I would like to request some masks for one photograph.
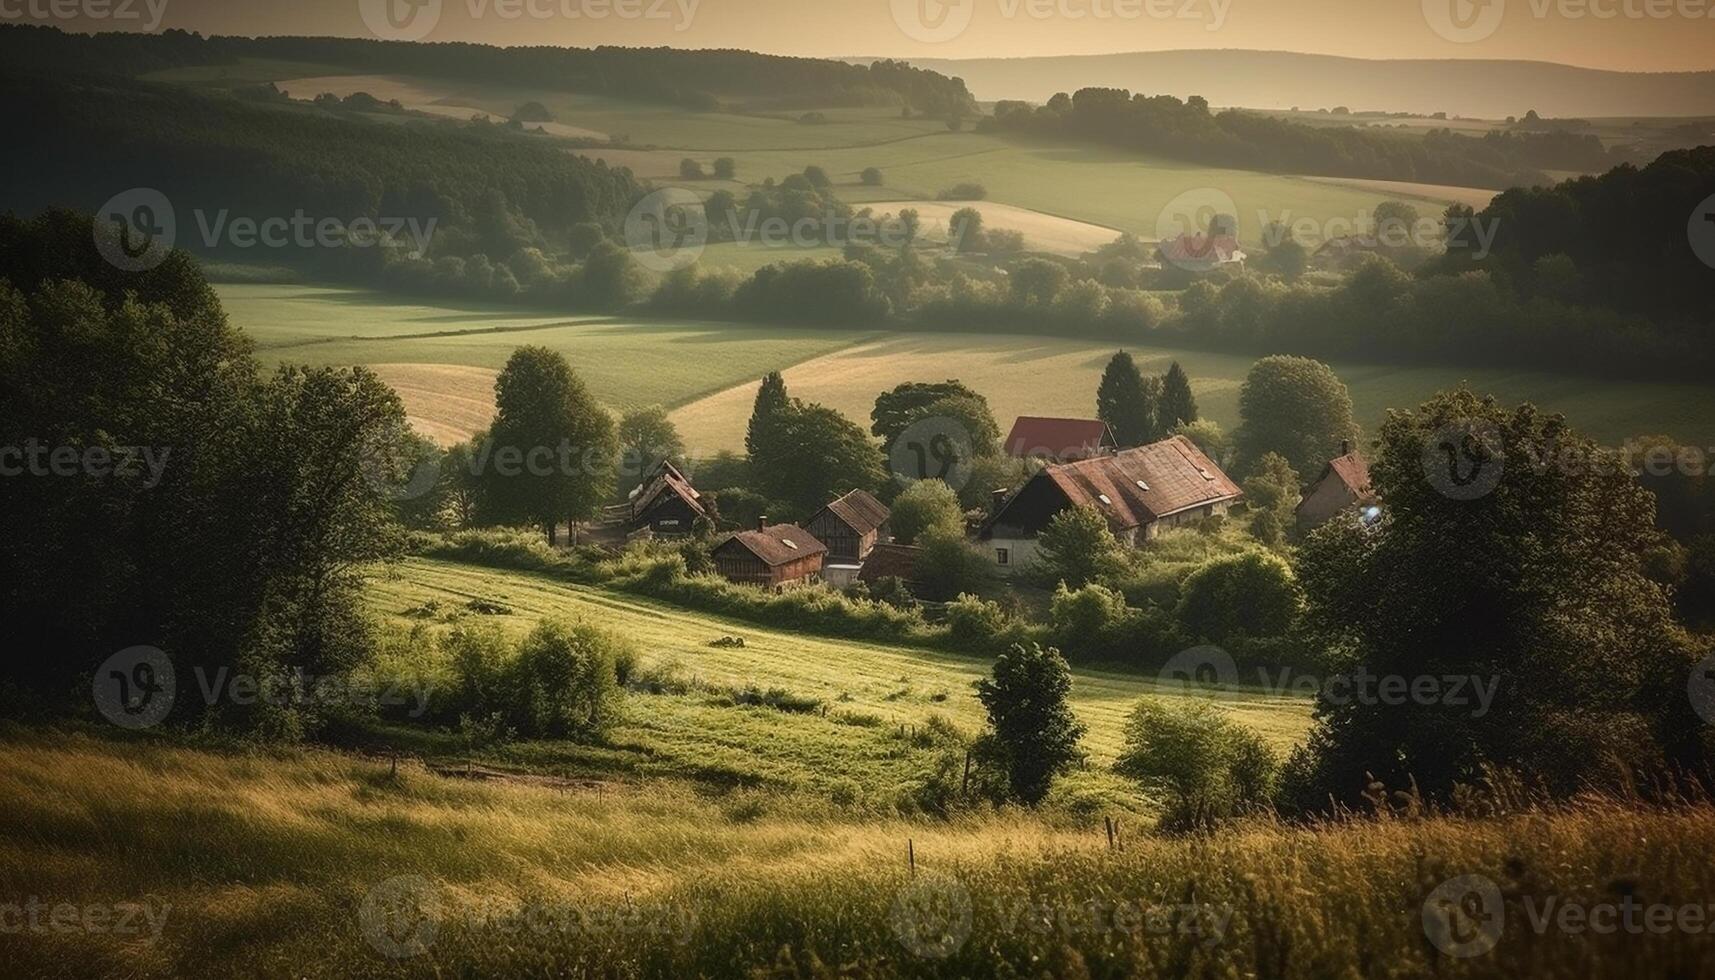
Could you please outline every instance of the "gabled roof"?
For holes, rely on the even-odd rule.
[[[1245,257],[1236,238],[1230,235],[1207,235],[1199,234],[1183,234],[1161,241],[1158,246],[1163,258],[1175,264],[1192,263],[1222,264],[1235,261],[1242,261]]]
[[[1176,436],[1161,442],[1087,460],[1049,465],[1030,481],[1045,480],[1053,484],[1071,505],[1093,509],[1104,515],[1115,532],[1137,528],[1190,509],[1236,499],[1242,495],[1241,489],[1187,437]],[[1024,492],[1021,488],[990,521],[990,526],[1001,523],[1011,502]]]
[[[857,577],[859,581],[869,583],[894,576],[907,582],[913,581],[917,557],[921,551],[920,547],[889,543],[881,543],[876,545],[864,562]]]
[[[1104,448],[1113,447],[1116,443],[1107,424],[1102,420],[1021,416],[1015,422],[1005,442],[1005,450],[1008,455],[1019,458],[1042,457],[1061,460],[1084,458],[1100,454]]]
[[[1337,479],[1354,495],[1362,498],[1371,495],[1371,479],[1367,462],[1361,453],[1354,451],[1330,461],[1316,480],[1311,485],[1312,489],[1331,477]]]
[[[852,491],[829,503],[806,523],[813,524],[825,513],[830,513],[860,536],[876,530],[886,523],[890,516],[890,510],[867,491],[859,489]]]
[[[652,509],[669,496],[675,496],[682,500],[698,515],[707,516],[700,494],[684,475],[669,461],[663,460],[656,468],[650,479],[643,484],[632,498],[632,518],[637,519]]]
[[[824,544],[806,531],[794,525],[778,524],[761,529],[736,533],[716,547],[716,552],[731,546],[743,547],[769,567],[777,567],[808,557],[825,554],[828,550]]]

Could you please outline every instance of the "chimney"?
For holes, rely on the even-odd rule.
[[[1343,440],[1341,446],[1341,456],[1343,457],[1351,454],[1351,444],[1349,440]]]
[[[1006,499],[1010,491],[1006,488],[997,488],[991,492],[991,508],[997,512]]]
[[[757,520],[756,530],[761,531],[766,529],[768,525],[768,519],[766,515],[760,515]]]

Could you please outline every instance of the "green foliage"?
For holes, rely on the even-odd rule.
[[[1158,440],[1161,431],[1158,419],[1158,405],[1161,395],[1159,383],[1143,377],[1130,354],[1122,350],[1114,354],[1104,371],[1097,393],[1097,417],[1108,424],[1120,446],[1129,447],[1144,445]]]
[[[1073,507],[1056,514],[1038,536],[1040,573],[1047,578],[1061,581],[1073,588],[1080,588],[1114,573],[1120,565],[1122,551],[1104,516],[1093,508]]]
[[[884,182],[883,173],[879,168],[873,167],[867,167],[860,173],[860,181],[865,186],[881,186]]]
[[[1241,426],[1235,439],[1239,468],[1246,473],[1254,468],[1266,453],[1274,452],[1284,457],[1295,472],[1318,472],[1326,461],[1339,455],[1343,443],[1356,443],[1358,433],[1347,388],[1327,365],[1303,357],[1273,356],[1257,361],[1240,391]]]
[[[978,591],[992,579],[992,570],[986,557],[966,540],[962,524],[931,524],[916,538],[921,549],[915,560],[913,574],[921,597],[933,601],[945,601],[967,592]]]
[[[1294,526],[1296,510],[1302,491],[1302,480],[1285,458],[1270,451],[1262,457],[1251,476],[1244,481],[1245,500],[1253,514],[1252,532],[1259,540],[1272,547],[1282,544]]]
[[[1049,636],[1052,643],[1074,660],[1115,662],[1137,651],[1131,650],[1136,613],[1129,608],[1123,595],[1102,585],[1092,584],[1073,590],[1062,583],[1056,590],[1050,602]]]
[[[889,522],[895,540],[899,543],[909,545],[917,543],[919,538],[932,529],[944,529],[961,536],[963,532],[963,510],[957,495],[944,481],[930,479],[918,481],[903,491],[893,502]]]
[[[522,347],[516,350],[496,379],[496,415],[490,431],[493,448],[485,475],[488,499],[502,520],[531,522],[546,529],[551,542],[553,523],[566,518],[574,522],[590,518],[612,488],[616,448],[612,421],[560,353],[541,347]]]
[[[1179,427],[1196,423],[1199,418],[1199,412],[1188,376],[1177,360],[1173,361],[1161,381],[1160,398],[1155,414],[1160,429],[1171,431]]]
[[[734,180],[736,176],[736,161],[731,157],[720,157],[713,162],[712,171],[714,178],[722,180]]]
[[[946,418],[958,423],[968,435],[972,457],[990,456],[997,452],[1000,437],[999,428],[985,397],[955,379],[939,383],[907,382],[879,395],[871,413],[872,433],[883,440],[883,453],[889,453],[897,437],[914,423],[928,418]]]
[[[492,626],[457,626],[441,642],[453,675],[453,689],[437,708],[441,713],[478,718],[497,718],[524,737],[601,740],[615,719],[620,692],[617,670],[622,661],[629,673],[637,655],[623,640],[584,623],[543,620],[515,647]]]
[[[1278,556],[1258,550],[1212,559],[1184,579],[1176,616],[1190,635],[1220,644],[1231,644],[1247,639],[1286,637],[1301,617],[1303,598],[1290,565]]]
[[[685,446],[666,410],[657,404],[628,411],[620,418],[617,429],[619,452],[619,492],[626,493],[641,483],[661,462],[666,461],[680,467],[685,466]]]
[[[1045,799],[1054,779],[1084,759],[1077,744],[1087,729],[1076,720],[1067,702],[1071,687],[1070,669],[1058,651],[1032,644],[1028,647],[1016,646],[996,659],[991,678],[976,681],[977,696],[988,712],[990,728],[982,743],[983,755],[1006,773],[1012,796],[1031,806]]]
[[[1300,552],[1300,578],[1308,600],[1306,626],[1317,648],[1342,652],[1345,668],[1382,676],[1466,676],[1491,686],[1488,705],[1429,703],[1378,705],[1374,699],[1321,699],[1309,748],[1292,768],[1298,805],[1314,807],[1329,798],[1352,801],[1372,775],[1388,788],[1414,784],[1434,798],[1479,778],[1484,765],[1515,769],[1557,793],[1629,777],[1613,767],[1655,771],[1669,760],[1693,767],[1701,764],[1700,726],[1691,712],[1684,680],[1700,653],[1673,620],[1668,597],[1645,566],[1660,544],[1653,497],[1591,442],[1528,404],[1511,411],[1463,389],[1440,394],[1414,411],[1394,413],[1383,426],[1371,480],[1386,506],[1379,522],[1334,521],[1315,532]],[[1458,476],[1488,493],[1458,492]],[[1445,455],[1461,469],[1448,474],[1438,469]]]
[[[999,604],[971,594],[960,594],[946,606],[945,617],[950,641],[960,649],[979,651],[993,649],[998,639],[1008,633],[1013,625]]]
[[[779,422],[779,428],[750,459],[757,484],[764,493],[787,504],[791,513],[807,516],[828,501],[855,489],[876,491],[885,479],[881,454],[862,428],[831,408],[792,399]]]
[[[1196,421],[1179,425],[1172,431],[1172,435],[1182,435],[1189,439],[1207,456],[1219,465],[1226,467],[1231,461],[1232,450],[1231,443],[1221,426],[1215,420],[1204,418]]]
[[[781,432],[790,404],[783,378],[779,372],[771,372],[763,377],[755,400],[746,435],[746,453],[753,460],[764,455],[777,454],[783,450]]]
[[[1210,701],[1190,697],[1170,704],[1154,697],[1140,700],[1126,723],[1126,749],[1114,767],[1119,773],[1139,781],[1147,792],[1166,798],[1161,828],[1172,831],[1204,830],[1233,817],[1270,806],[1275,792],[1280,766],[1274,752],[1255,733],[1233,721]]]

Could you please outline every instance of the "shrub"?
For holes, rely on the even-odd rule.
[[[1061,583],[1050,602],[1049,636],[1055,645],[1076,659],[1089,660],[1116,659],[1123,654],[1128,643],[1135,614],[1129,609],[1123,596],[1113,590],[1094,584],[1074,590]]]
[[[884,180],[883,173],[879,168],[873,167],[868,167],[863,170],[860,176],[861,183],[866,186],[879,186],[883,184]]]
[[[984,650],[992,647],[998,639],[1010,629],[1010,623],[1006,614],[999,604],[970,594],[961,594],[946,607],[946,622],[950,641],[956,646],[969,650]]]
[[[1164,830],[1204,829],[1242,813],[1268,805],[1272,801],[1280,770],[1278,758],[1256,733],[1232,721],[1209,701],[1193,698],[1179,699],[1171,705],[1148,697],[1138,702],[1127,722],[1125,732],[1126,749],[1114,767],[1121,774],[1138,780],[1146,790],[1167,798],[1161,825]]]
[[[950,486],[941,480],[926,479],[915,482],[901,493],[892,505],[889,523],[895,538],[899,543],[910,545],[917,543],[919,536],[935,528],[949,529],[956,534],[963,534],[963,509],[957,494]]]
[[[986,188],[982,184],[974,182],[961,182],[939,192],[936,199],[944,201],[979,201],[985,199],[987,195]]]
[[[1073,507],[1057,513],[1039,535],[1039,552],[1040,572],[1049,579],[1062,581],[1074,588],[1079,588],[1114,573],[1120,567],[1120,552],[1118,543],[1108,526],[1106,518],[1093,508]]]
[[[1183,583],[1177,616],[1187,632],[1216,643],[1228,643],[1242,638],[1279,637],[1289,633],[1300,617],[1304,598],[1290,566],[1281,557],[1261,551],[1252,551],[1213,559],[1192,572]]]
[[[616,663],[621,642],[606,632],[583,624],[549,620],[539,623],[522,642],[506,676],[507,702],[519,731],[532,736],[598,738],[605,734],[613,719],[618,695]]]
[[[1069,667],[1057,649],[1018,645],[996,659],[991,677],[976,682],[978,697],[988,711],[990,731],[982,740],[981,755],[1005,771],[1012,796],[1033,806],[1045,799],[1055,777],[1083,760],[1078,744],[1086,728],[1076,720],[1067,702],[1072,682]]]
[[[924,598],[940,602],[980,588],[991,578],[991,570],[987,559],[965,539],[961,528],[933,527],[920,540],[921,549],[914,564],[914,577]]]

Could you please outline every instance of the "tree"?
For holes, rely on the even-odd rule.
[[[964,526],[963,511],[958,497],[951,487],[941,480],[925,479],[911,484],[893,501],[889,522],[894,537],[897,542],[908,545],[915,544],[921,535],[933,528],[949,528],[962,535]]]
[[[860,176],[861,183],[866,186],[881,186],[884,182],[883,172],[878,168],[874,167],[868,167],[863,170]]]
[[[855,489],[877,491],[886,476],[880,451],[861,428],[830,407],[792,399],[781,418],[776,435],[763,443],[761,451],[751,458],[757,484],[768,497],[785,503],[792,513],[807,515],[834,498]]]
[[[1055,777],[1079,763],[1084,758],[1077,745],[1086,729],[1075,719],[1068,702],[1072,682],[1069,667],[1058,651],[1034,645],[1014,647],[997,658],[990,677],[976,682],[978,697],[988,712],[990,728],[980,747],[983,757],[998,764],[1006,776],[1012,795],[1033,806],[1045,799]]]
[[[960,252],[982,253],[987,251],[982,212],[974,208],[966,207],[956,210],[949,220],[949,238],[954,250]]]
[[[1219,644],[1231,644],[1246,639],[1280,638],[1289,634],[1300,618],[1304,599],[1289,564],[1277,555],[1258,551],[1247,551],[1211,559],[1191,572],[1182,583],[1176,616],[1190,635]]]
[[[902,232],[903,244],[908,245],[916,240],[920,227],[920,214],[918,210],[910,208],[903,208],[899,213],[898,218]]]
[[[688,180],[700,180],[705,178],[705,173],[700,163],[692,158],[683,158],[679,168],[681,178]]]
[[[932,601],[949,601],[963,594],[977,592],[992,579],[991,567],[986,557],[966,540],[962,525],[939,524],[929,526],[915,539],[920,549],[914,564],[913,577],[922,596]]]
[[[1185,423],[1175,427],[1172,434],[1186,437],[1211,459],[1223,467],[1229,466],[1232,449],[1230,440],[1218,422],[1205,418],[1189,423]]]
[[[813,188],[819,191],[828,190],[833,186],[832,182],[824,168],[814,165],[810,165],[805,168],[803,175]]]
[[[1125,748],[1114,769],[1122,775],[1138,780],[1146,792],[1168,801],[1160,824],[1165,831],[1201,830],[1249,810],[1264,807],[1271,801],[1278,778],[1279,760],[1255,732],[1231,720],[1209,700],[1183,697],[1171,705],[1155,698],[1144,698],[1134,708],[1125,725]]]
[[[951,379],[940,383],[907,382],[879,395],[871,412],[871,433],[883,440],[883,453],[890,453],[897,437],[913,424],[923,419],[936,417],[949,418],[959,423],[967,433],[973,457],[989,456],[998,451],[999,428],[985,398],[959,381]]]
[[[753,410],[747,427],[746,452],[753,461],[761,456],[775,453],[778,448],[782,423],[790,407],[790,402],[782,375],[778,372],[771,372],[763,377],[753,405]]]
[[[685,460],[685,445],[664,408],[655,405],[628,411],[621,417],[617,432],[619,451],[619,492],[628,493],[637,486],[664,461],[683,467]]]
[[[1413,783],[1430,798],[1445,798],[1457,783],[1480,780],[1485,764],[1513,769],[1556,793],[1632,778],[1612,765],[1657,774],[1673,763],[1699,770],[1707,728],[1694,716],[1685,681],[1701,652],[1673,620],[1667,590],[1649,576],[1646,563],[1661,545],[1652,496],[1595,444],[1529,404],[1509,410],[1464,388],[1437,395],[1414,411],[1396,412],[1382,425],[1371,481],[1386,506],[1378,522],[1334,521],[1315,532],[1300,551],[1300,580],[1307,596],[1306,635],[1319,648],[1338,652],[1334,669],[1380,677],[1473,679],[1474,689],[1389,704],[1327,690],[1318,701],[1313,736],[1288,769],[1294,801],[1307,808],[1357,800],[1371,776],[1390,788]]]
[[[610,310],[621,308],[638,299],[647,285],[647,278],[629,250],[615,242],[604,240],[595,245],[579,269],[577,287],[582,299],[592,308]]]
[[[1160,400],[1155,413],[1160,430],[1170,431],[1181,425],[1197,422],[1200,416],[1187,374],[1178,362],[1174,360],[1161,380]]]
[[[1244,481],[1243,487],[1247,504],[1254,515],[1252,531],[1259,540],[1272,547],[1282,543],[1295,521],[1297,506],[1301,496],[1302,481],[1285,458],[1271,451],[1263,456],[1252,476]]]
[[[1339,455],[1342,446],[1356,441],[1358,433],[1347,388],[1327,365],[1305,357],[1273,356],[1255,362],[1240,391],[1240,425],[1235,441],[1240,471],[1250,471],[1267,452],[1280,453],[1297,473],[1318,471],[1326,461]]]
[[[572,226],[568,233],[568,253],[573,259],[584,260],[597,245],[606,239],[606,234],[601,225],[591,222],[582,222]]]
[[[1375,238],[1385,248],[1404,248],[1413,245],[1417,226],[1421,219],[1417,208],[1403,202],[1391,200],[1377,204],[1373,216]]]
[[[1105,370],[1097,391],[1097,417],[1108,424],[1120,446],[1125,447],[1139,446],[1155,441],[1158,433],[1157,406],[1154,386],[1146,382],[1131,355],[1122,349],[1111,358]]]
[[[555,543],[555,523],[567,519],[574,535],[578,522],[591,517],[612,486],[615,449],[612,419],[596,401],[562,355],[545,347],[525,346],[515,351],[496,379],[496,413],[490,429],[492,445],[485,475],[489,499],[503,520],[530,521],[542,527],[550,543]]]
[[[730,157],[719,157],[713,163],[713,174],[716,179],[725,180],[734,180],[736,175],[736,161]]]
[[[1071,507],[1056,514],[1038,536],[1039,558],[1044,574],[1079,589],[1110,574],[1120,565],[1120,546],[1109,528],[1106,518],[1093,508]]]

